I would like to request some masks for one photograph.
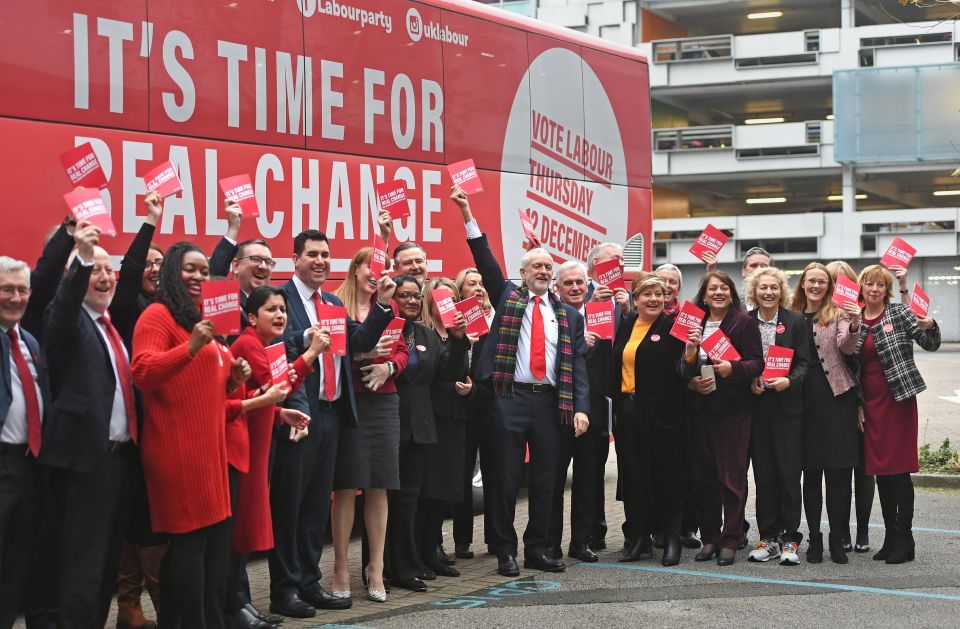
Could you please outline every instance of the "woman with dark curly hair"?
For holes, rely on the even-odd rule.
[[[224,605],[230,550],[230,529],[228,521],[231,511],[225,436],[227,396],[238,388],[250,375],[249,365],[242,359],[234,359],[229,349],[214,339],[214,325],[208,320],[201,320],[202,284],[210,278],[207,257],[194,245],[183,242],[170,247],[161,270],[155,302],[143,312],[134,330],[132,369],[134,379],[143,396],[144,417],[141,447],[153,531],[169,534],[170,544],[161,567],[162,627],[217,628],[225,626]]]

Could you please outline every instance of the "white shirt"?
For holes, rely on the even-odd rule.
[[[520,331],[514,380],[521,383],[547,383],[556,387],[556,359],[559,334],[559,325],[554,311],[549,300],[549,296],[546,294],[541,297],[540,307],[544,322],[545,342],[546,375],[542,380],[535,378],[530,369],[530,344],[533,308],[534,304],[532,294],[525,310]],[[475,239],[483,236],[475,219],[465,223],[467,239]]]
[[[23,384],[11,349],[8,366],[11,377],[11,385],[12,399],[0,436],[0,442],[10,444],[28,444],[26,405],[23,389]],[[29,368],[34,380],[32,384],[35,388],[41,416],[43,416],[43,398],[37,382],[38,378],[37,368],[33,361],[33,357],[28,347],[22,337],[19,325],[15,325],[21,352]],[[0,326],[3,334],[7,335],[8,329]]]
[[[94,310],[84,303],[83,308],[92,319],[103,341],[109,356],[115,380],[115,389],[109,426],[109,441],[125,442],[130,440],[126,407],[123,396],[122,383],[117,368],[117,359],[104,326],[98,321],[102,315]],[[129,355],[121,342],[121,347],[129,365]]]
[[[544,379],[537,379],[530,370],[530,352],[532,321],[534,309],[534,295],[531,294],[522,320],[517,351],[517,359],[514,377],[516,382],[527,383],[546,383],[556,386],[556,362],[559,333],[559,327],[556,315],[546,294],[542,297],[539,306],[544,325],[546,372]]]
[[[314,292],[320,292],[312,289],[302,282],[297,276],[293,276],[293,282],[301,299],[311,325],[317,324],[317,316],[316,309],[313,298]],[[341,363],[342,357],[334,355],[334,366],[336,382],[336,393],[333,400],[327,400],[324,397],[324,374],[322,368],[317,369],[316,372],[319,378],[319,399],[327,401],[335,401],[340,398],[341,392]],[[304,335],[304,345],[310,344],[305,330]],[[323,363],[318,359],[321,364]]]

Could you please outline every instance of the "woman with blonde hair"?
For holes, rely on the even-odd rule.
[[[355,353],[352,358],[353,378],[357,410],[357,428],[340,430],[333,486],[335,493],[331,519],[334,547],[334,597],[350,598],[349,583],[348,547],[354,520],[355,494],[358,489],[364,491],[364,522],[369,548],[367,571],[368,598],[375,602],[385,602],[386,591],[383,581],[384,548],[387,522],[387,490],[399,490],[399,404],[395,379],[406,368],[409,350],[401,337],[386,355],[375,349],[366,353]],[[364,247],[352,257],[344,283],[334,292],[342,301],[350,318],[358,322],[365,320],[375,300],[379,281],[370,271],[372,248]]]
[[[473,385],[468,373],[467,352],[471,341],[465,336],[466,322],[462,314],[457,313],[455,328],[446,328],[443,324],[433,294],[434,289],[446,288],[457,302],[460,296],[455,284],[449,278],[432,278],[425,284],[420,322],[438,340],[439,352],[436,374],[429,390],[437,434],[437,443],[424,446],[424,472],[417,518],[418,545],[422,562],[430,571],[440,576],[458,577],[460,573],[441,556],[442,526],[445,515],[452,504],[462,499],[467,416],[465,398],[471,394]]]
[[[757,319],[761,337],[763,356],[766,361],[772,345],[794,351],[787,375],[765,379],[759,376],[751,384],[751,390],[757,396],[752,418],[750,442],[750,452],[755,480],[757,521],[760,537],[759,546],[748,555],[751,561],[765,562],[779,557],[781,565],[796,565],[800,563],[798,548],[803,536],[799,531],[802,500],[801,488],[802,454],[799,445],[802,441],[803,407],[802,387],[809,365],[809,333],[802,316],[787,309],[789,290],[785,274],[777,267],[760,267],[746,278],[746,298],[758,306],[748,314]]]
[[[828,539],[831,561],[843,564],[849,562],[843,547],[843,534],[849,530],[852,471],[859,461],[860,453],[856,380],[846,360],[855,350],[859,333],[860,309],[855,302],[847,302],[842,309],[832,303],[834,280],[827,267],[818,262],[812,262],[803,270],[793,295],[792,310],[803,315],[806,325],[812,332],[808,337],[811,360],[803,389],[804,416],[802,445],[803,471],[803,503],[809,531],[807,562],[820,564],[823,559],[823,541],[820,525],[823,500],[822,483],[826,478],[826,502],[830,531]]]
[[[918,417],[916,397],[926,386],[913,359],[913,342],[927,351],[937,351],[941,342],[940,330],[935,320],[927,316],[918,317],[904,304],[892,303],[894,278],[890,271],[879,265],[870,265],[860,273],[859,282],[864,303],[863,322],[858,337],[857,350],[860,362],[860,382],[863,392],[862,428],[864,435],[864,458],[866,474],[877,475],[877,485],[886,532],[883,545],[873,558],[891,565],[913,560],[915,544],[911,533],[914,508],[914,491],[910,474],[918,471],[917,433]]]
[[[870,552],[869,524],[875,493],[875,478],[865,474],[863,456],[863,436],[861,431],[860,438],[860,459],[854,470],[854,496],[857,525],[856,545],[851,545],[851,538],[849,526],[843,538],[843,547],[845,552],[852,550],[859,553]],[[840,272],[852,282],[858,282],[857,276],[853,268],[845,261],[837,260],[825,265],[835,283]],[[858,365],[854,362],[854,367],[858,369]]]
[[[472,395],[466,409],[467,415],[462,499],[453,506],[453,534],[456,558],[471,559],[475,556],[472,550],[474,519],[473,482],[478,457],[482,479],[487,479],[483,484],[484,522],[484,531],[490,530],[487,523],[491,509],[494,488],[493,477],[493,455],[485,427],[490,420],[493,400],[492,391],[487,382],[481,382],[474,379]],[[495,312],[478,269],[471,267],[460,270],[454,282],[462,301],[475,295],[479,297],[488,326],[492,324]],[[479,356],[485,336],[483,336],[467,350],[467,360],[471,378],[474,374],[474,357]]]

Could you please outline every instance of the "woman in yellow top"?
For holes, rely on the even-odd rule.
[[[635,561],[644,555],[649,542],[651,522],[658,519],[665,539],[662,563],[666,567],[679,563],[682,546],[679,539],[682,504],[681,482],[686,430],[683,402],[687,379],[698,373],[698,350],[702,330],[694,329],[689,332],[686,344],[669,334],[675,320],[663,312],[666,287],[662,279],[651,273],[640,273],[632,281],[632,292],[635,308],[624,317],[613,346],[614,370],[612,398],[616,415],[614,433],[626,520],[636,529],[629,532],[632,542],[622,556],[620,561]]]

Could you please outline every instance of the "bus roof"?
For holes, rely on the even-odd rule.
[[[419,3],[501,24],[521,30],[557,39],[644,63],[648,62],[646,57],[635,48],[612,42],[568,28],[554,25],[473,0],[416,0]]]

